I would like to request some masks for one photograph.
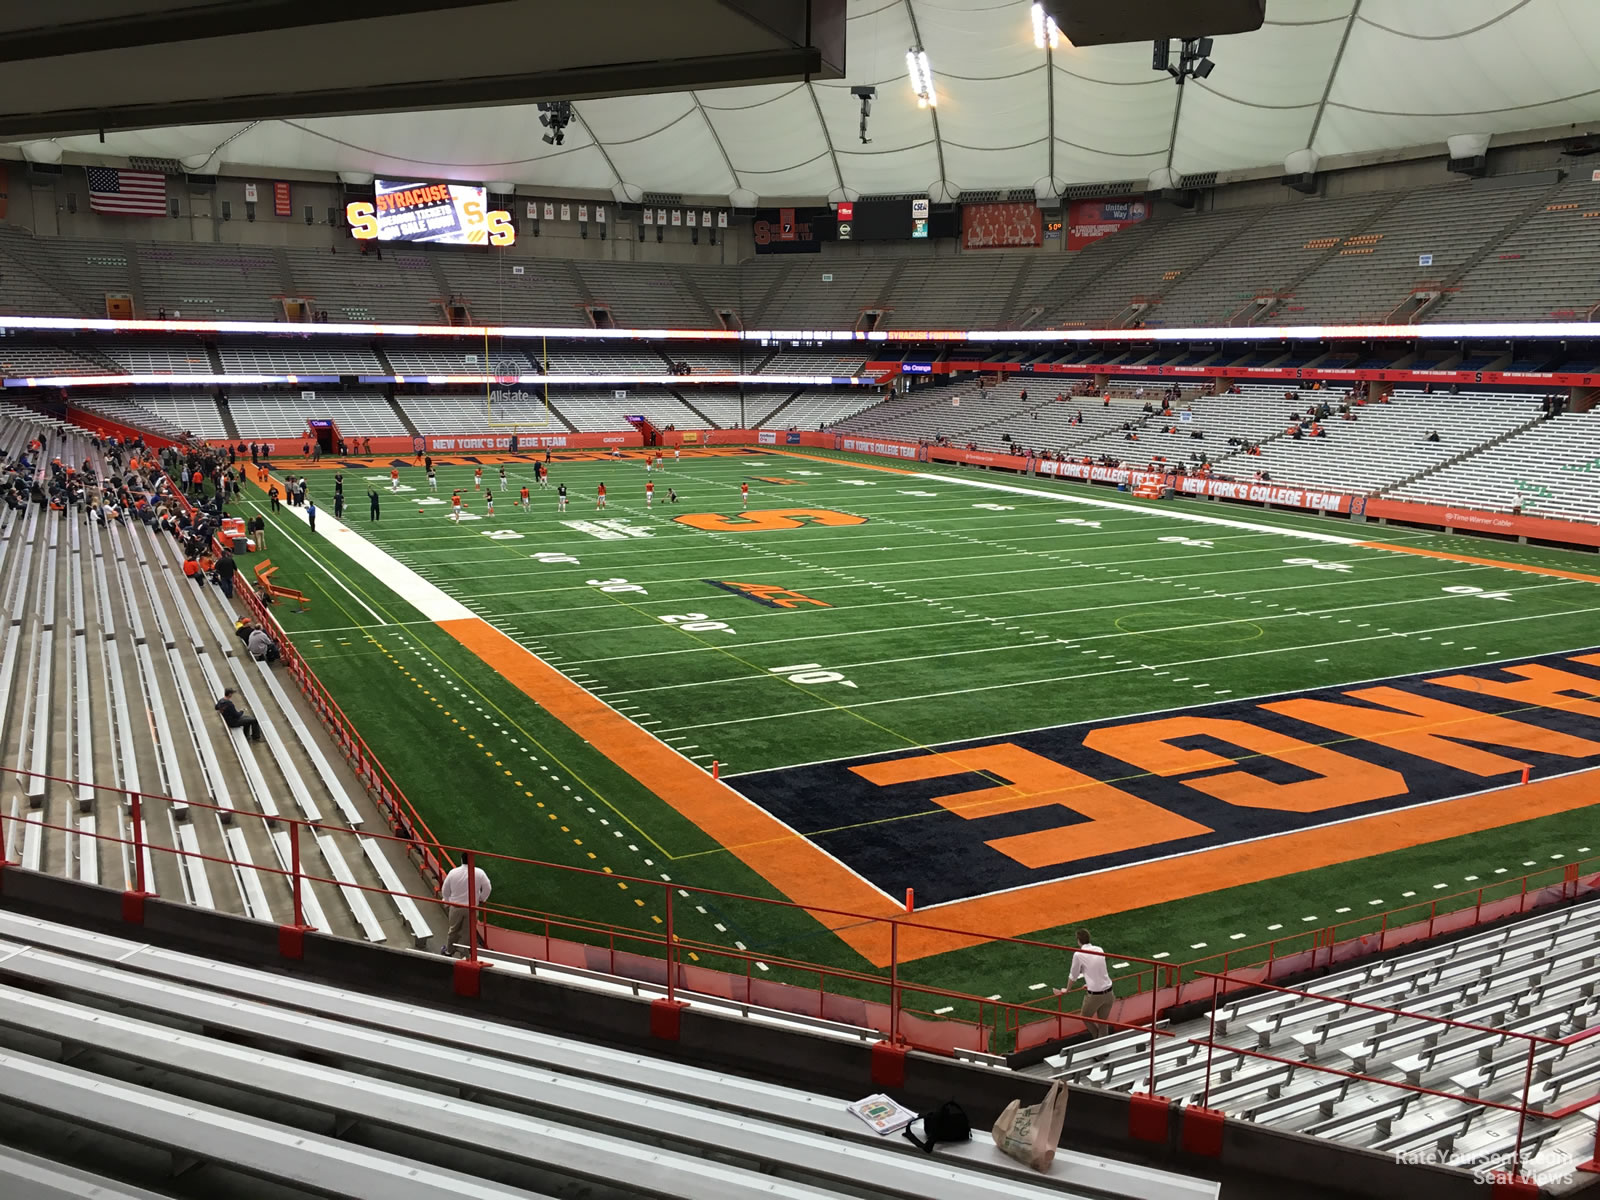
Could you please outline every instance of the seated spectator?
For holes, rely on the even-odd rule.
[[[256,627],[249,634],[247,643],[250,654],[255,660],[270,663],[277,662],[281,654],[278,645],[263,629]]]
[[[259,724],[252,715],[241,711],[233,700],[234,690],[228,687],[216,702],[214,707],[230,729],[241,729],[252,742],[262,741],[262,736]]]

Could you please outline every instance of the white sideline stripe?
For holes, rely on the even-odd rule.
[[[1121,511],[1149,514],[1148,508],[1120,502],[1042,491],[1037,489],[930,473],[916,473],[916,478],[952,483],[964,486]],[[1175,520],[1273,534],[1336,545],[1359,546],[1364,539],[1266,525],[1207,515],[1161,510],[1160,515]]]
[[[319,510],[318,533],[323,534],[330,545],[341,551],[414,607],[431,622],[475,617],[471,610],[342,522]],[[371,614],[379,626],[390,624],[368,606],[324,566],[323,570]],[[309,525],[303,509],[284,505],[283,510]]]

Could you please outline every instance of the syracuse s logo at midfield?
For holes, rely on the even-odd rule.
[[[808,508],[784,508],[780,509],[754,510],[733,514],[707,513],[684,514],[674,518],[676,523],[711,532],[756,532],[797,529],[807,525],[830,526],[854,526],[866,523],[867,518],[858,515],[824,509]]]

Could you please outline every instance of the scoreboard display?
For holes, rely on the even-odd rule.
[[[515,228],[509,213],[489,210],[485,187],[450,183],[407,182],[376,179],[374,201],[352,201],[346,209],[353,237],[388,242],[429,242],[460,245],[511,245],[515,239]]]

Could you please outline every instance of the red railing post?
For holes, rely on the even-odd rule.
[[[891,1045],[899,1045],[898,1022],[900,1006],[900,998],[898,978],[898,920],[891,920],[891,955],[890,970],[891,988],[890,995],[891,1005],[889,1038]]]
[[[134,892],[142,894],[146,892],[141,795],[134,791],[131,795],[131,818],[134,836]]]
[[[1220,994],[1220,980],[1213,975],[1213,994],[1209,1024],[1206,1067],[1202,1096],[1199,1107],[1203,1109],[1208,1108],[1209,1091],[1215,1043],[1216,1010]]]
[[[1536,1042],[1531,1037],[1528,1041],[1528,1054],[1524,1079],[1513,1163],[1512,1177],[1520,1176],[1522,1171],[1522,1146],[1528,1111],[1528,1103],[1534,1066]]]
[[[297,928],[303,928],[305,924],[303,909],[300,839],[300,821],[294,821],[290,823],[291,853],[291,885],[292,889],[293,925]]]
[[[1155,1051],[1157,1036],[1158,997],[1160,989],[1159,967],[1152,970],[1152,987],[1151,991],[1152,1009],[1149,1034],[1150,1040],[1148,1082],[1148,1094],[1152,1096],[1156,1095],[1155,1076]]]
[[[477,938],[478,906],[476,894],[476,877],[475,854],[473,850],[465,850],[463,854],[468,886],[468,939],[469,951],[468,962],[478,962],[478,942]]]
[[[666,910],[665,923],[667,946],[667,1001],[675,1002],[675,977],[674,914],[672,888],[668,885],[665,889]]]

